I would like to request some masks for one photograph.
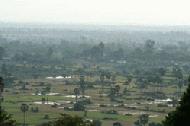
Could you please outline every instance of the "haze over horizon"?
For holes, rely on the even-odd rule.
[[[190,2],[187,0],[161,0],[157,1],[153,0],[116,0],[70,0],[12,0],[0,0],[0,22],[6,22],[29,23],[52,23],[78,24],[113,25],[190,25],[190,15],[187,13],[190,12],[190,7],[189,9]]]

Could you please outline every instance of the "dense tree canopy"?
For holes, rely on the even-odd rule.
[[[189,126],[190,124],[190,119],[189,121],[190,113],[190,76],[189,78],[189,85],[186,92],[184,93],[183,97],[182,97],[179,105],[176,109],[175,111],[169,113],[165,120],[163,121],[163,125],[166,126]]]

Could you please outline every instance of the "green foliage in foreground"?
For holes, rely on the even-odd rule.
[[[0,109],[0,126],[16,126],[16,121],[11,118],[13,117],[1,108]]]
[[[96,126],[96,124],[92,123],[94,122],[84,120],[83,118],[77,116],[73,116],[66,114],[61,114],[61,116],[57,119],[54,121],[45,123],[40,125],[41,126]]]
[[[166,126],[190,126],[190,117],[189,119],[190,115],[190,76],[189,79],[189,85],[186,92],[185,92],[183,97],[182,98],[179,106],[177,107],[175,111],[169,113],[165,120],[163,121],[163,125]]]

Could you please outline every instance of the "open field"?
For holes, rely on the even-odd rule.
[[[72,115],[85,116],[83,111],[64,110],[65,106],[73,107],[73,103],[75,102],[75,96],[72,98],[65,96],[74,95],[73,91],[78,85],[72,83],[73,80],[78,80],[77,78],[73,78],[68,81],[72,82],[69,84],[65,84],[65,79],[56,80],[40,79],[33,80],[29,79],[24,81],[29,83],[28,90],[22,90],[17,87],[17,90],[11,89],[9,88],[5,89],[4,95],[5,99],[3,105],[8,112],[12,113],[14,118],[16,119],[18,123],[23,123],[23,114],[20,109],[21,104],[24,103],[28,104],[30,108],[33,107],[38,107],[39,112],[32,112],[29,108],[29,110],[26,114],[27,119],[27,123],[31,125],[36,125],[42,122],[48,121],[54,119],[59,116],[60,113],[67,113]],[[116,99],[122,101],[122,103],[115,101],[110,101],[110,97],[108,95],[110,91],[110,86],[105,86],[104,88],[105,96],[100,97],[99,91],[101,87],[95,84],[94,87],[86,89],[85,94],[90,97],[91,104],[86,105],[87,115],[85,118],[90,119],[97,119],[102,121],[103,126],[109,126],[112,122],[116,121],[120,121],[125,125],[131,125],[137,120],[139,115],[143,113],[147,113],[150,117],[149,121],[157,122],[161,122],[167,114],[169,112],[175,109],[175,107],[168,107],[166,106],[162,107],[158,107],[158,104],[154,104],[154,100],[148,101],[149,96],[144,96],[144,92],[151,92],[155,90],[154,87],[148,87],[142,90],[136,87],[131,87],[127,85],[129,87],[126,95],[118,96]],[[58,94],[56,95],[46,95],[44,96],[34,95],[36,88],[40,89],[46,86],[47,84],[51,84],[51,92]],[[161,88],[160,90],[167,95],[169,95],[176,92],[176,87],[169,86],[166,88]],[[48,103],[54,102],[59,105],[53,108],[53,104],[49,105],[45,104],[40,104],[43,97],[48,98]],[[122,75],[121,77],[117,77],[116,82],[120,83],[121,88],[120,92],[121,94],[126,86],[119,82],[124,81]],[[97,77],[88,78],[88,81],[91,82],[97,79]],[[117,112],[112,114],[105,113],[113,110]],[[71,101],[71,103],[65,104],[60,104],[66,101]],[[44,115],[49,115],[49,119],[44,119]],[[165,79],[173,79],[170,77],[162,77]],[[43,81],[44,85],[38,85]],[[34,103],[38,101],[38,104]]]

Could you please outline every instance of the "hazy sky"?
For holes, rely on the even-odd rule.
[[[134,24],[157,25],[190,25],[190,0],[0,0],[0,21],[5,22],[31,22],[60,23],[64,23],[101,24],[111,24],[115,25],[120,24]]]

